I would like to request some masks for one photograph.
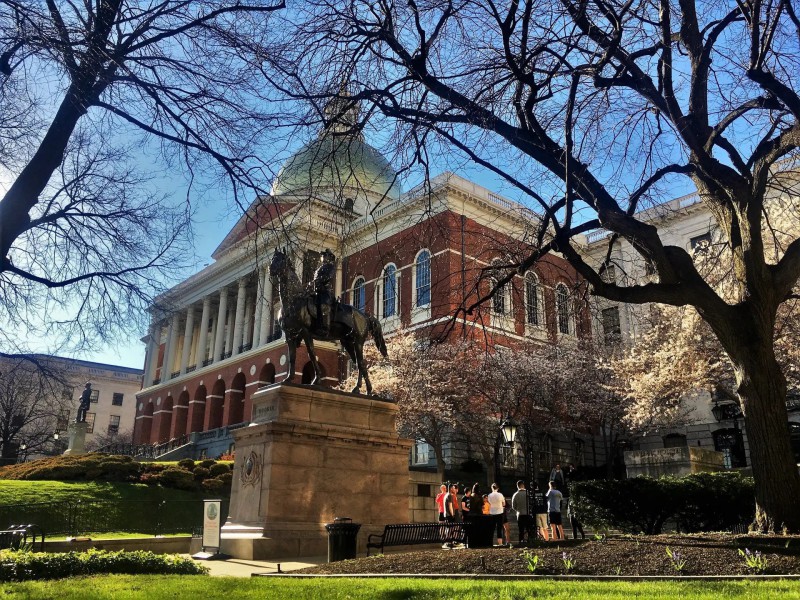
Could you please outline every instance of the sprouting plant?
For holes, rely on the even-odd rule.
[[[540,560],[538,555],[526,550],[523,555],[527,563],[527,568],[529,572],[534,573],[538,566],[539,560]]]
[[[742,556],[748,568],[752,569],[759,573],[763,573],[767,570],[769,562],[766,557],[764,557],[760,551],[751,552],[747,547],[745,550],[739,549],[738,552],[740,556]]]
[[[682,573],[684,568],[685,568],[686,562],[685,558],[680,553],[676,551],[672,551],[669,547],[666,547],[666,553],[673,567],[678,573]]]
[[[575,567],[575,562],[572,558],[570,554],[569,556],[566,552],[562,552],[562,560],[564,567],[566,573],[570,573],[573,568]]]
[[[621,568],[622,567],[619,566],[615,567],[615,574],[616,576],[620,576],[621,572]]]
[[[608,535],[604,532],[598,532],[593,535],[593,539],[596,541],[601,542],[606,540],[607,536]]]

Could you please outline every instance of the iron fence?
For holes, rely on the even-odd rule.
[[[78,536],[96,533],[121,532],[126,533],[139,533],[156,536],[166,534],[191,534],[202,524],[203,510],[203,500],[152,500],[134,501],[112,500],[81,500],[57,502],[0,505],[0,527],[7,527],[13,523],[37,523],[49,536]],[[226,521],[229,503],[224,499],[221,506],[221,523]]]

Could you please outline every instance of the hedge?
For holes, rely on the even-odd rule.
[[[683,477],[665,477],[657,479],[643,476],[624,480],[598,480],[575,482],[570,485],[570,501],[583,523],[598,528],[614,528],[629,533],[661,534],[666,521],[674,521],[679,530],[687,532],[728,530],[754,520],[754,484],[752,478],[743,477],[737,472],[696,473]]]
[[[230,475],[232,467],[230,464],[207,460],[197,463],[188,459],[173,463],[160,463],[156,462],[140,463],[130,457],[95,453],[90,453],[83,455],[50,457],[0,468],[0,479],[17,480],[86,481],[105,481],[143,483],[184,490],[204,490],[203,481],[210,478],[223,480],[223,485],[229,485],[229,480],[225,481],[225,475]]]
[[[84,552],[52,553],[5,550],[0,550],[0,581],[20,581],[42,579],[55,579],[67,577],[106,574],[152,574],[203,575],[208,573],[208,568],[180,555],[158,554],[148,551],[108,551],[92,549]]]

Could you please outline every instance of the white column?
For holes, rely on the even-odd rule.
[[[188,366],[194,327],[195,310],[194,306],[190,306],[187,310],[182,353],[181,359],[180,370],[181,375],[185,374]]]
[[[242,343],[244,324],[246,285],[246,278],[242,277],[239,281],[236,307],[234,321],[234,332],[232,344],[232,355],[237,355]]]
[[[162,367],[162,382],[170,379],[174,362],[175,354],[177,343],[177,334],[180,323],[180,315],[174,314],[170,323],[167,344],[164,357],[164,364]]]
[[[207,343],[208,323],[210,316],[210,305],[211,299],[209,295],[203,298],[203,306],[202,310],[198,342],[195,361],[196,367],[198,369],[202,368],[204,362],[207,358]]]
[[[265,344],[270,334],[269,330],[270,326],[272,310],[272,296],[273,292],[272,281],[269,274],[269,270],[265,269],[263,284],[263,305],[259,327],[259,345]]]
[[[235,319],[235,310],[230,308],[227,312],[227,317],[226,321],[229,325],[226,332],[224,349],[225,355],[232,355],[232,351]]]
[[[337,261],[336,270],[334,290],[334,294],[337,298],[341,296],[343,291],[343,272],[341,260]]]
[[[228,293],[227,288],[222,288],[220,291],[218,315],[216,326],[216,331],[213,355],[212,357],[214,362],[221,360],[222,355],[225,335],[225,321],[227,310],[227,299]]]
[[[252,326],[249,325],[253,319],[253,313],[254,305],[253,298],[247,297],[245,302],[245,306],[243,326],[242,343],[246,345],[250,344],[252,349],[252,332],[253,334]]]
[[[255,300],[255,312],[253,320],[253,328],[251,332],[252,348],[254,348],[260,345],[260,339],[261,317],[264,306],[264,291],[262,269],[258,269],[256,272],[257,276],[257,288]]]
[[[146,354],[146,360],[143,387],[151,386],[155,376],[155,371],[160,338],[160,324],[152,323],[149,329]]]

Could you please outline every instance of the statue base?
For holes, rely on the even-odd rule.
[[[73,422],[68,424],[68,449],[62,454],[67,455],[80,455],[86,453],[85,446],[85,438],[89,425],[85,422]]]
[[[356,543],[363,552],[369,533],[381,533],[385,524],[410,522],[408,455],[413,441],[399,437],[395,429],[397,406],[392,403],[321,387],[275,384],[253,394],[253,419],[250,426],[234,431],[236,453],[233,485],[228,520],[222,529],[221,552],[242,559],[260,559],[320,556],[327,553],[328,537],[324,525],[345,516],[362,525]]]

